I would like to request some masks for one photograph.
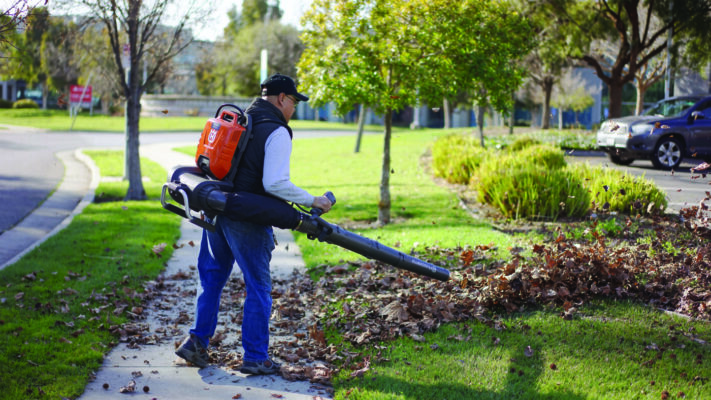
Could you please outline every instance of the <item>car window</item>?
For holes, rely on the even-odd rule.
[[[704,113],[707,117],[711,116],[711,101],[706,101],[699,105],[699,106],[696,110],[696,111],[700,111]]]
[[[657,115],[668,117],[675,117],[680,116],[697,102],[699,100],[691,99],[673,99],[659,102],[651,108],[644,112],[644,115],[654,116]]]

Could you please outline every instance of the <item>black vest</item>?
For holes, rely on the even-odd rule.
[[[281,126],[285,127],[288,131],[291,138],[293,138],[293,134],[291,129],[284,118],[282,113],[276,106],[261,98],[256,98],[247,109],[245,113],[249,114],[252,120],[252,137],[249,142],[239,165],[237,173],[234,180],[234,191],[244,191],[259,194],[266,194],[262,181],[263,177],[265,150],[265,145],[268,138],[275,130]]]

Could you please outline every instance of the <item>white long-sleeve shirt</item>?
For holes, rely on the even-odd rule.
[[[290,158],[292,150],[292,141],[288,131],[285,127],[279,127],[270,135],[265,144],[265,156],[262,181],[264,189],[270,194],[284,200],[296,203],[308,207],[312,206],[315,197],[305,190],[293,184],[290,180]]]

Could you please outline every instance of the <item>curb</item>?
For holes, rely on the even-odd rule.
[[[94,200],[94,192],[100,179],[99,170],[90,158],[84,154],[81,148],[73,151],[64,151],[55,153],[65,166],[65,172],[61,183],[51,196],[15,226],[0,236],[0,248],[16,254],[0,265],[0,270],[14,263],[48,239],[66,227],[76,215],[82,212],[84,208]],[[81,170],[81,164],[89,171],[88,188],[86,178]],[[68,205],[76,201],[76,206],[72,207]],[[84,192],[83,197],[79,197],[79,192]]]

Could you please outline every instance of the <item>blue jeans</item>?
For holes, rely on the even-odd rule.
[[[241,221],[235,221],[225,217],[218,217],[215,232],[210,232],[204,229],[198,259],[198,266],[200,285],[197,295],[195,323],[189,332],[196,336],[207,349],[209,339],[214,335],[217,324],[221,293],[229,278],[235,260],[242,271],[246,287],[246,297],[244,302],[242,330],[242,344],[244,351],[243,360],[248,361],[260,362],[268,359],[269,334],[269,323],[272,305],[271,288],[271,279],[269,265],[274,244],[272,227]]]

